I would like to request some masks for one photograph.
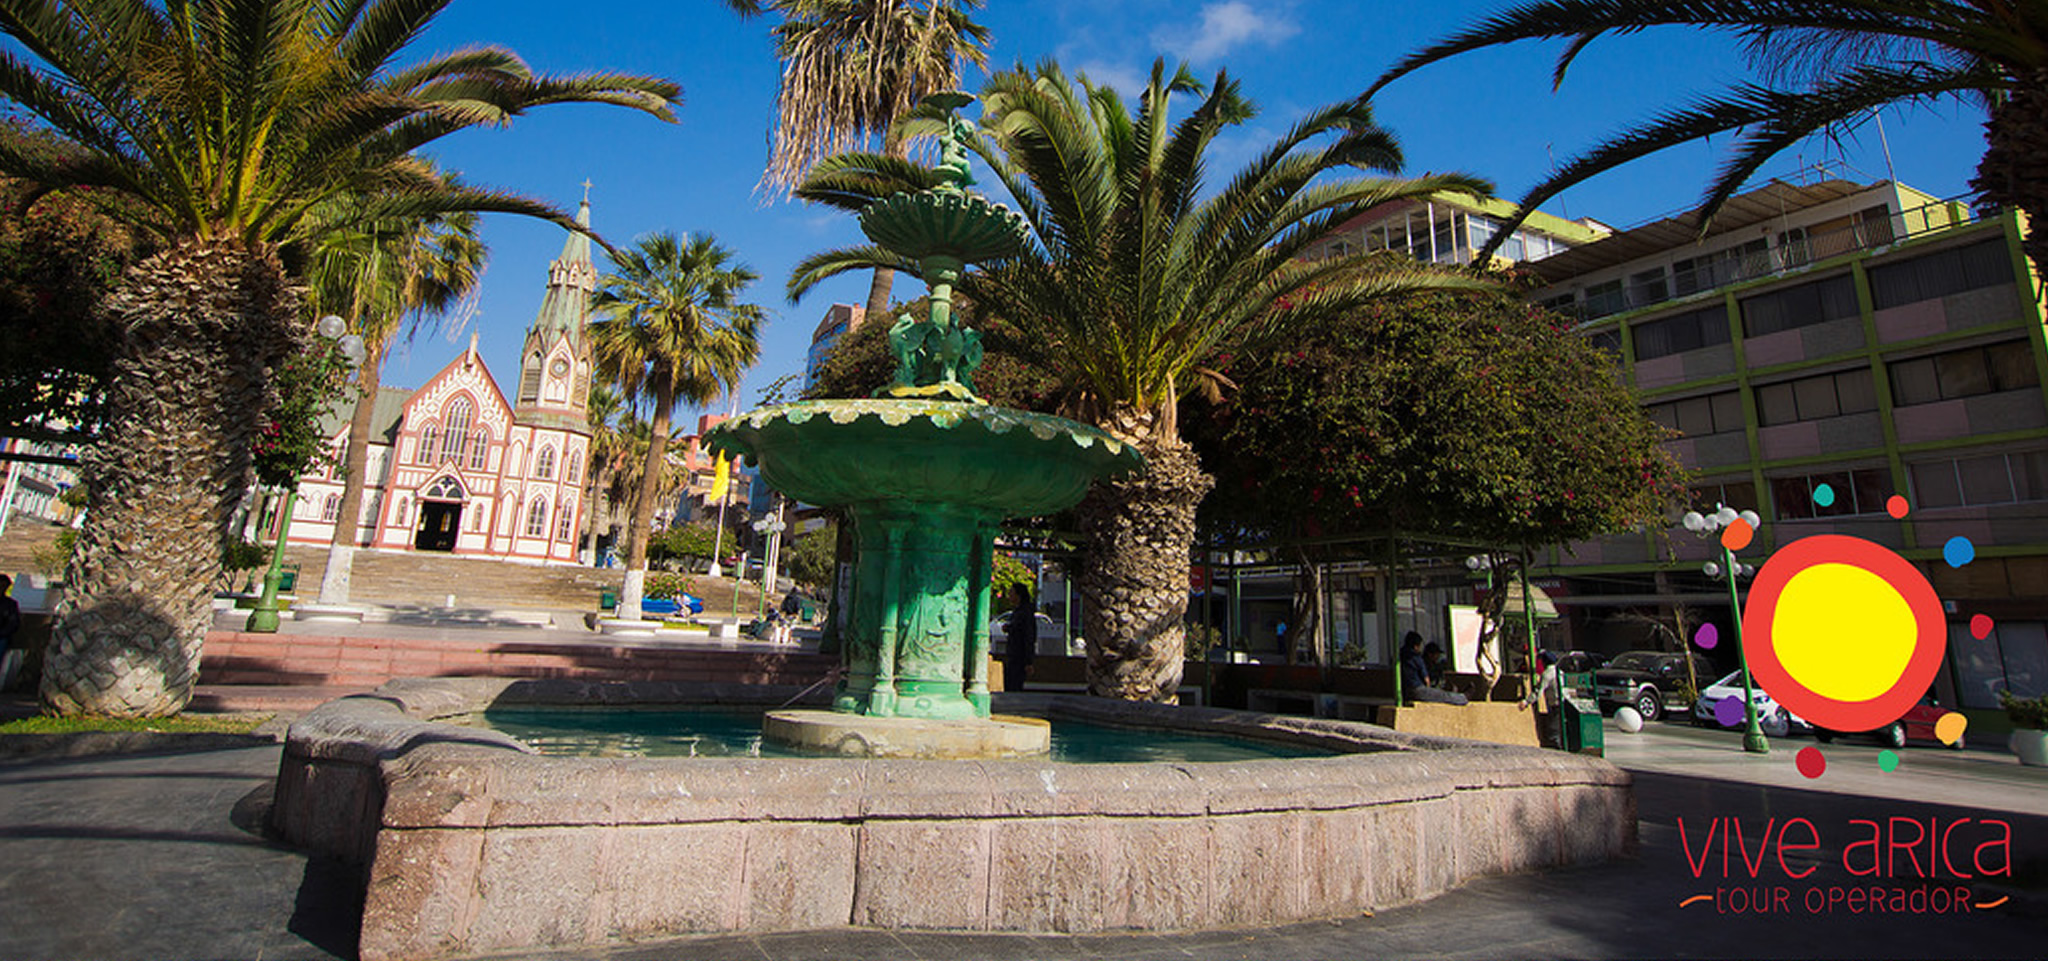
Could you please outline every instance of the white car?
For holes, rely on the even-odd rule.
[[[1723,725],[1717,715],[1717,707],[1724,701],[1731,699],[1739,707],[1742,695],[1742,676],[1740,670],[1725,676],[1705,688],[1696,700],[1693,710],[1693,719],[1697,726],[1742,728],[1745,722],[1740,718],[1732,725]],[[1812,731],[1811,724],[1777,704],[1762,687],[1754,687],[1753,700],[1760,727],[1767,736],[1781,737],[1791,733],[1808,733]]]
[[[1041,612],[1036,614],[1037,653],[1059,655],[1067,652],[1064,627],[1046,614]],[[989,634],[990,654],[1000,656],[1006,648],[1006,628],[1013,611],[1005,610],[993,616],[989,623]]]

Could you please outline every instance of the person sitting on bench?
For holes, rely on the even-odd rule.
[[[1410,631],[1404,637],[1400,657],[1400,670],[1404,699],[1410,702],[1427,702],[1463,705],[1468,704],[1468,698],[1462,694],[1444,691],[1432,683],[1433,674],[1423,654],[1423,639],[1418,632]]]

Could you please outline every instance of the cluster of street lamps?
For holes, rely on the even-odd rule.
[[[247,632],[276,633],[280,624],[280,592],[283,574],[282,567],[289,529],[296,503],[296,484],[286,492],[281,508],[276,538],[269,567],[264,576],[262,591],[243,627]],[[366,347],[361,336],[347,332],[347,323],[341,317],[330,314],[317,319],[314,332],[335,346],[352,369],[359,367],[367,357]]]
[[[1754,510],[1738,511],[1725,505],[1717,505],[1716,511],[1706,514],[1689,510],[1681,519],[1682,528],[1700,537],[1712,539],[1721,552],[1721,562],[1709,560],[1702,565],[1702,572],[1709,578],[1725,578],[1729,593],[1743,692],[1745,727],[1743,746],[1750,753],[1769,753],[1769,743],[1761,729],[1756,710],[1754,692],[1743,643],[1742,608],[1737,588],[1737,578],[1754,575],[1756,568],[1736,560],[1734,551],[1747,544],[1749,536],[1760,526],[1761,518]],[[1738,522],[1746,526],[1745,534],[1732,547],[1728,533]]]

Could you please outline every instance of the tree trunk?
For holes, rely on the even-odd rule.
[[[675,402],[674,389],[657,387],[647,461],[633,508],[633,519],[628,531],[628,556],[627,571],[618,608],[619,618],[626,620],[640,620],[643,616],[641,605],[643,599],[647,552],[653,516],[663,477],[671,411]]]
[[[1326,608],[1324,579],[1318,560],[1307,547],[1298,549],[1298,561],[1288,638],[1288,659],[1290,663],[1310,662],[1324,666],[1329,666],[1328,634],[1322,614]]]
[[[2022,249],[2034,264],[2035,271],[2048,276],[2048,69],[2036,70],[2005,102],[1995,107],[1986,125],[1987,147],[1970,186],[1987,200],[2021,210],[2026,216],[2026,235],[2022,240]]]
[[[324,568],[319,597],[320,604],[346,604],[350,602],[352,565],[355,548],[363,543],[360,538],[360,518],[368,477],[368,450],[376,400],[381,383],[381,365],[385,357],[384,345],[371,343],[358,375],[359,394],[353,412],[344,455],[344,486],[327,562]]]
[[[1147,419],[1121,418],[1126,423],[1110,427],[1113,434],[1131,439],[1147,459],[1143,472],[1097,482],[1079,507],[1086,542],[1079,585],[1085,605],[1083,616],[1089,689],[1096,696],[1174,703],[1183,671],[1186,610],[1196,507],[1214,482],[1202,471],[1196,454],[1183,440]]]
[[[226,241],[191,241],[135,265],[105,305],[120,333],[107,400],[108,422],[99,444],[83,458],[89,509],[66,574],[67,593],[58,610],[39,692],[45,709],[54,713],[137,717],[175,714],[189,701],[211,615],[211,586],[219,576],[222,539],[251,480],[251,446],[272,395],[269,370],[304,334],[294,322],[296,301],[274,252]]]

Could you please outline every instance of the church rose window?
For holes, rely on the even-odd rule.
[[[474,431],[468,466],[475,470],[484,470],[487,465],[487,457],[490,440],[490,435],[487,428],[479,427]]]
[[[423,465],[428,465],[435,462],[438,449],[438,428],[434,423],[429,423],[422,428],[415,463]]]
[[[542,447],[536,459],[535,476],[542,479],[551,479],[554,474],[556,457],[554,449],[551,445]]]
[[[548,506],[544,498],[536,497],[530,506],[527,516],[525,528],[525,535],[531,537],[545,536]]]
[[[472,405],[466,397],[456,397],[448,406],[443,422],[446,458],[459,464],[467,459],[473,415]]]

